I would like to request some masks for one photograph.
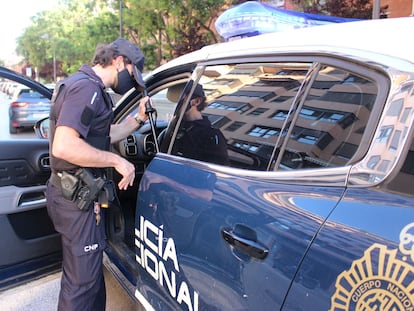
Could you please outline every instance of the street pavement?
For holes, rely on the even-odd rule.
[[[61,272],[55,273],[34,281],[0,292],[0,311],[56,311],[57,309],[58,294],[60,289],[60,282]],[[107,302],[106,311],[141,311],[142,309],[138,304],[134,303],[132,299],[127,295],[119,284],[112,276],[108,270],[104,269],[107,292]]]
[[[61,273],[56,273],[43,278],[5,291],[0,293],[0,302],[1,310],[8,311],[22,311],[41,310],[48,311],[57,310],[57,298],[60,286],[60,277]]]

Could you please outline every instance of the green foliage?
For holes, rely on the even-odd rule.
[[[146,63],[148,68],[152,68],[158,66],[164,58],[170,59],[198,49],[206,45],[217,42],[218,37],[213,31],[213,22],[223,10],[225,0],[204,0],[206,1],[194,0],[181,1],[175,0],[161,0],[157,1],[149,0],[132,0],[124,2],[125,22],[123,29],[129,39],[131,39],[140,46],[151,45],[154,49],[149,49],[146,55],[147,59]],[[151,62],[155,59],[155,63]]]
[[[53,80],[53,57],[55,54],[57,69],[57,76],[60,77],[66,76],[78,70],[83,63],[90,63],[96,46],[99,42],[110,42],[117,38],[118,20],[117,14],[108,6],[106,1],[66,0],[61,0],[58,7],[49,11],[42,12],[32,18],[32,25],[26,29],[22,36],[18,38],[17,52],[32,65],[38,68],[40,76],[48,81]]]
[[[53,54],[56,58],[57,70],[57,76],[65,76],[77,71],[81,64],[90,62],[97,44],[111,42],[120,36],[120,0],[60,0],[59,5],[52,10],[40,13],[32,18],[32,23],[18,40],[17,52],[30,64],[38,68],[40,73],[43,78],[50,81],[53,77]],[[122,32],[123,36],[140,46],[146,55],[146,70],[151,70],[157,66],[163,61],[192,51],[217,41],[219,36],[214,33],[214,21],[223,10],[224,6],[233,2],[224,0],[157,0],[128,0],[122,2]]]
[[[215,32],[214,21],[225,9],[244,2],[243,0],[91,0],[60,0],[59,5],[51,10],[39,13],[32,18],[32,23],[18,40],[17,52],[31,65],[39,68],[40,75],[46,80],[51,81],[53,77],[53,56],[55,55],[58,76],[65,76],[77,71],[81,64],[90,63],[97,43],[108,43],[120,36],[120,24],[122,24],[122,36],[139,45],[146,56],[145,70],[152,70],[163,62],[219,41],[219,35]],[[371,0],[292,0],[300,11],[315,13],[329,14],[338,16],[364,18],[372,12]],[[119,9],[122,3],[122,15]]]

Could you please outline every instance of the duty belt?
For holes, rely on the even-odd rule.
[[[61,176],[58,175],[62,173],[60,172],[56,172],[52,171],[49,181],[53,186],[60,189],[62,188],[61,181]],[[96,170],[92,171],[94,177],[100,177],[106,180],[106,177],[104,172],[100,170]],[[71,170],[67,172],[70,172],[71,174],[75,173],[75,172]]]
[[[80,210],[88,210],[90,207],[92,202],[98,200],[99,204],[104,205],[107,207],[109,202],[113,200],[115,195],[115,191],[113,183],[105,180],[105,178],[99,177],[95,177],[88,169],[80,168],[73,174],[67,171],[57,172],[58,173],[52,171],[49,181],[55,187],[61,190],[63,198],[75,202]]]

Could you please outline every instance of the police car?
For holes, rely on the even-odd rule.
[[[135,164],[137,175],[135,187],[118,193],[119,201],[106,211],[108,243],[105,262],[129,294],[148,310],[369,310],[410,310],[414,308],[414,199],[412,187],[414,183],[414,61],[413,44],[407,35],[414,26],[414,18],[400,18],[330,25],[263,35],[210,46],[176,59],[158,68],[146,76],[147,90],[157,111],[148,123],[123,141],[113,146],[113,150]],[[59,252],[56,235],[46,228],[44,185],[48,177],[48,146],[46,140],[0,142],[1,224],[3,242],[2,264],[19,252],[23,262],[46,260]],[[227,165],[193,159],[173,150],[182,133],[181,127],[190,97],[197,84],[201,84],[206,95],[207,106],[202,112],[226,138],[229,161]],[[132,89],[117,103],[114,123],[120,123],[135,113],[141,94]]]

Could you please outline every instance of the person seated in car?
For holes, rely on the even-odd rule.
[[[173,154],[179,155],[189,158],[218,164],[227,165],[229,161],[227,150],[227,145],[225,137],[219,129],[213,127],[207,116],[203,116],[202,112],[207,105],[205,92],[200,84],[197,84],[195,89],[192,95],[188,106],[184,116],[184,120],[180,127],[173,150]]]

